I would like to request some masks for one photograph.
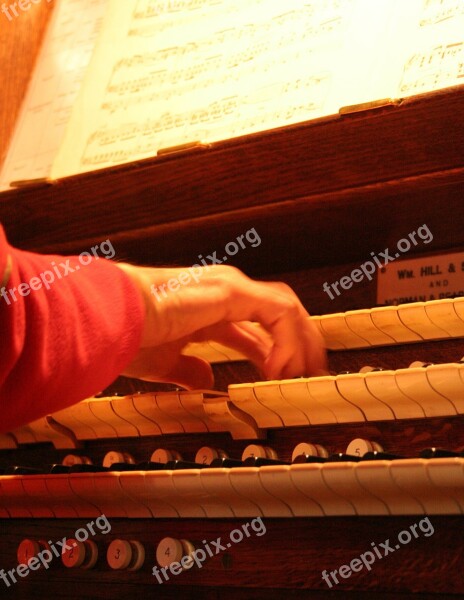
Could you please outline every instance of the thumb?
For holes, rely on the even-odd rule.
[[[214,378],[211,366],[208,362],[197,357],[187,356],[180,354],[176,356],[175,360],[165,361],[170,363],[168,368],[161,373],[155,364],[150,361],[149,351],[144,351],[143,369],[140,368],[140,362],[137,368],[133,368],[128,372],[126,372],[127,376],[134,377],[148,381],[176,384],[187,389],[212,389],[214,385]]]

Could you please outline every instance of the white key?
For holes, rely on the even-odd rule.
[[[217,495],[206,494],[201,477],[202,469],[190,469],[186,470],[173,471],[173,483],[178,493],[182,495],[187,501],[201,509],[206,517],[214,517],[219,514],[223,517],[233,517],[234,515],[228,504],[223,502]],[[181,516],[185,513],[180,509]]]
[[[383,501],[368,491],[360,482],[356,475],[356,465],[359,463],[351,462],[335,462],[323,464],[321,471],[325,484],[336,494],[341,496],[354,507],[357,515],[388,515],[388,509]]]
[[[31,499],[26,493],[23,486],[23,481],[24,477],[20,475],[4,475],[0,477],[1,499],[4,506],[11,518],[32,518],[31,505]]]
[[[76,518],[83,512],[77,508],[83,503],[82,499],[75,495],[69,483],[68,477],[53,475],[49,475],[44,478],[45,484],[48,490],[49,505],[56,518]]]
[[[451,457],[449,458],[441,458],[428,460],[425,466],[431,482],[435,486],[444,494],[458,505],[461,513],[464,513],[464,458]]]
[[[33,518],[53,518],[56,516],[50,506],[50,498],[48,489],[45,482],[47,476],[37,475],[32,476],[23,476],[23,488],[25,492],[30,499],[29,509]]]
[[[393,515],[424,514],[424,506],[419,502],[405,490],[397,485],[390,471],[390,466],[396,461],[363,461],[356,464],[355,470],[357,478],[361,486],[367,490],[387,507],[388,512]]]
[[[372,321],[379,329],[398,343],[403,343],[407,342],[420,341],[422,338],[403,323],[399,318],[398,307],[394,306],[388,306],[371,309],[370,313]]]
[[[270,494],[288,506],[294,516],[324,516],[321,506],[316,502],[310,499],[297,488],[292,479],[289,466],[285,465],[273,465],[259,468],[259,478],[264,489]]]
[[[233,439],[255,439],[264,437],[264,433],[258,426],[253,417],[237,407],[225,397],[204,398],[204,409],[209,419],[215,422],[221,426],[223,431],[229,431]]]
[[[254,384],[235,384],[229,386],[228,390],[230,399],[235,406],[252,416],[259,428],[265,428],[274,427],[281,428],[284,424],[281,418],[277,413],[260,402],[256,394]]]
[[[425,340],[438,339],[449,337],[446,331],[434,324],[429,317],[425,310],[425,303],[421,302],[407,304],[398,306],[398,311],[401,321],[409,328],[419,335]]]
[[[173,483],[174,475],[179,478],[179,473],[182,475],[186,473],[193,485],[195,476],[201,471],[196,469],[173,471],[169,470],[154,472],[147,472],[145,481],[152,491],[154,497],[174,507],[180,517],[189,518],[204,518],[206,515],[204,510],[199,505],[194,502],[193,498],[199,499],[199,485],[195,483],[191,494],[187,495],[178,489],[183,487],[179,481],[179,488]]]
[[[396,417],[389,406],[371,394],[366,384],[365,373],[353,373],[355,374],[341,375],[337,376],[335,381],[339,393],[347,400],[359,408],[365,416],[367,421],[386,420],[392,420]]]
[[[334,314],[322,316],[320,320],[320,324],[325,336],[326,333],[330,339],[335,339],[343,348],[356,348],[369,347],[370,345],[368,341],[353,331],[346,322],[344,313],[334,313]]]
[[[289,426],[308,425],[309,421],[303,412],[287,401],[280,391],[280,381],[268,381],[266,382],[259,382],[254,384],[254,393],[259,402],[271,410],[279,416],[286,427]]]
[[[244,467],[237,469],[230,469],[229,477],[233,487],[240,494],[248,498],[258,505],[264,517],[292,517],[292,512],[288,505],[284,502],[271,495],[263,486],[259,477],[259,468],[253,467]],[[252,517],[257,515],[248,515]]]
[[[203,433],[209,431],[202,420],[196,418],[186,410],[181,401],[179,393],[169,392],[171,393],[156,393],[156,401],[160,410],[171,417],[176,421],[182,424],[183,429],[187,433]]]
[[[388,345],[395,344],[395,340],[390,336],[378,328],[374,323],[371,317],[371,310],[358,310],[356,311],[347,311],[345,314],[345,320],[349,328],[360,337],[366,340],[371,346],[382,345]]]
[[[213,499],[217,498],[218,502],[216,506],[210,502],[208,505],[208,517],[224,517],[223,508],[224,505],[228,507],[226,514],[230,511],[234,517],[262,516],[262,512],[259,506],[250,499],[237,492],[231,483],[230,476],[231,469],[221,468],[210,468],[200,470],[200,479],[206,494]]]
[[[424,418],[425,414],[423,408],[415,401],[404,394],[398,386],[395,376],[395,371],[374,371],[369,373],[365,374],[365,383],[370,393],[376,398],[388,406],[394,414],[396,419],[419,418]]]
[[[454,405],[445,397],[435,391],[431,386],[427,376],[427,368],[421,367],[400,369],[395,372],[395,378],[399,388],[404,394],[422,406],[426,417],[455,415],[456,411]]]
[[[121,472],[119,478],[120,484],[126,495],[130,497],[138,507],[130,516],[136,518],[144,515],[148,518],[178,518],[179,514],[173,506],[167,501],[158,497],[154,492],[159,474],[164,472],[152,471],[143,472],[141,471],[136,471],[132,472]]]
[[[131,423],[124,419],[115,412],[112,405],[111,398],[102,398],[89,401],[89,405],[91,410],[96,417],[106,425],[104,429],[100,427],[97,432],[98,437],[115,437],[109,435],[108,427],[111,427],[115,432],[116,437],[139,437],[139,433],[136,427]]]
[[[417,458],[392,461],[390,469],[395,483],[418,501],[424,508],[425,514],[461,514],[461,510],[459,505],[454,499],[449,497],[446,492],[433,484],[428,474],[427,464],[430,460]]]
[[[83,401],[53,414],[53,417],[57,422],[71,430],[78,440],[98,439],[98,430],[101,424],[91,411],[88,401]]]
[[[323,468],[326,464],[292,464],[289,468],[292,481],[297,488],[305,495],[315,503],[319,505],[326,516],[356,515],[356,511],[354,505],[348,500],[334,491],[326,482],[323,475]]]
[[[338,423],[349,422],[362,422],[366,420],[360,409],[345,399],[340,393],[336,384],[336,377],[330,376],[314,377],[307,380],[308,387],[311,397],[331,410],[335,415]]]
[[[310,424],[333,424],[337,423],[337,418],[331,407],[319,402],[311,396],[308,385],[309,378],[304,379],[286,380],[280,382],[280,388],[282,396],[289,402],[301,410],[306,416]]]
[[[457,414],[464,414],[464,364],[438,364],[436,365],[431,365],[426,368],[426,374],[429,384],[436,392],[449,399],[454,406]]]
[[[464,337],[464,321],[457,315],[455,308],[455,301],[451,299],[444,299],[425,303],[425,310],[428,316],[434,325],[446,331],[450,337]]]
[[[224,428],[218,423],[209,418],[205,411],[204,404],[205,400],[205,396],[203,393],[193,392],[179,392],[179,399],[182,405],[189,414],[195,419],[202,422],[205,426],[205,430],[212,432],[224,431]],[[214,392],[213,397],[222,397],[228,399],[228,393]]]

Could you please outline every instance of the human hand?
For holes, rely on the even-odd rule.
[[[151,381],[175,383],[189,389],[210,389],[214,386],[211,366],[201,358],[182,355],[182,350],[189,342],[215,341],[239,351],[255,364],[267,379],[289,378],[322,374],[326,371],[326,359],[321,336],[294,292],[284,283],[259,282],[249,278],[236,268],[228,266],[197,267],[195,280],[183,285],[176,286],[176,292],[166,288],[166,283],[172,279],[179,281],[187,269],[139,267],[123,263],[116,263],[132,280],[141,293],[145,304],[146,314],[141,346],[138,354],[122,375]],[[164,292],[155,294],[153,290],[160,290],[164,284]]]

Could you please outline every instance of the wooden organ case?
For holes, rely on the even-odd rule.
[[[456,87],[352,114],[339,115],[170,154],[161,157],[4,193],[0,199],[0,218],[13,245],[44,253],[78,253],[103,239],[110,239],[119,258],[143,264],[191,265],[254,227],[263,243],[238,254],[231,261],[251,276],[288,282],[314,315],[326,315],[376,307],[375,281],[364,280],[331,301],[322,288],[324,282],[336,281],[364,262],[372,253],[395,247],[396,242],[425,223],[434,236],[431,244],[414,246],[407,257],[455,252],[464,248],[464,90]],[[164,448],[193,464],[197,450],[205,446],[221,449],[236,460],[250,443],[272,448],[283,463],[291,463],[293,449],[301,442],[324,445],[330,454],[344,453],[351,440],[362,439],[380,444],[393,459],[378,462],[397,473],[395,455],[415,459],[428,473],[422,477],[412,469],[395,480],[399,496],[385,484],[385,497],[373,495],[383,510],[366,510],[366,502],[350,478],[332,479],[322,472],[321,481],[328,504],[321,501],[319,517],[290,499],[280,512],[266,495],[240,487],[242,499],[251,500],[257,509],[213,510],[183,486],[170,517],[135,510],[129,488],[127,504],[117,494],[128,484],[118,480],[115,503],[96,490],[92,511],[80,511],[75,499],[61,496],[62,511],[55,515],[56,497],[47,510],[34,510],[34,493],[25,481],[42,475],[12,474],[18,487],[9,500],[2,487],[0,565],[6,571],[18,565],[17,549],[21,541],[63,540],[105,511],[112,531],[92,537],[99,554],[92,568],[66,568],[59,558],[8,587],[1,582],[2,597],[123,598],[144,593],[163,598],[329,598],[337,592],[344,598],[460,597],[464,595],[463,490],[463,459],[457,456],[464,447],[462,412],[425,412],[424,417],[344,418],[305,424],[262,427],[262,438],[237,436],[224,432],[128,434],[116,429],[112,437],[105,429],[73,448],[49,442],[17,443],[15,448],[0,450],[0,467],[22,466],[40,469],[60,462],[71,453],[89,458],[100,466],[109,451],[130,454],[137,464],[147,462],[155,449]],[[357,372],[366,364],[389,370],[405,369],[415,360],[436,364],[458,364],[464,353],[462,334],[420,341],[328,351],[332,373]],[[199,547],[220,537],[225,544],[231,531],[261,516],[267,533],[247,537],[214,556],[160,583],[152,573],[158,544],[166,537]],[[107,562],[107,550],[114,540],[142,543],[146,557],[140,570],[112,569]],[[226,361],[215,365],[216,389],[226,392],[231,384],[259,381],[259,374],[246,362]],[[329,584],[322,577],[388,541],[395,551]],[[432,477],[419,452],[428,447],[445,448],[457,455],[427,460],[444,461],[444,470]],[[104,395],[145,393],[162,388],[121,378]],[[434,535],[421,535],[394,547],[399,534],[428,516]],[[13,117],[3,105],[3,132],[6,137]],[[260,481],[262,466],[248,468],[249,477]],[[360,463],[348,462],[331,463],[352,472]],[[79,473],[93,483],[102,473]],[[10,76],[24,82],[21,71],[11,69]],[[5,88],[10,102],[20,90]],[[113,471],[114,478],[135,472]],[[37,13],[45,18],[48,7]]]

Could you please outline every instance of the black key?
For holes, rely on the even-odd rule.
[[[109,472],[109,468],[98,465],[79,464],[75,464],[70,467],[69,473],[92,473],[105,472]]]
[[[258,467],[274,465],[288,465],[289,463],[277,459],[273,459],[261,457],[253,457],[249,456],[251,457],[246,458],[244,462],[243,461],[243,466],[250,467]]]
[[[147,461],[145,462],[139,463],[137,466],[137,470],[144,471],[150,471],[163,470],[167,467],[165,463],[162,463]]]
[[[19,466],[13,466],[5,468],[5,475],[33,475],[44,474],[47,472],[43,469],[35,468]]]
[[[298,455],[293,461],[293,464],[310,463],[323,463],[327,462],[327,458],[324,457],[301,454],[302,455]]]
[[[226,458],[215,458],[209,466],[212,468],[231,468],[244,467],[244,462],[238,459]]]
[[[66,466],[62,464],[54,464],[49,466],[49,471],[47,471],[51,474],[69,474],[71,468],[70,466]]]
[[[120,462],[116,462],[111,464],[109,468],[109,470],[113,472],[114,471],[122,472],[127,471],[139,471],[140,469],[138,465],[136,464],[126,463]]]
[[[329,462],[358,462],[362,460],[362,457],[354,455],[349,455],[342,453],[337,453],[329,456],[327,460]]]
[[[420,457],[428,459],[433,458],[458,457],[462,455],[458,452],[450,451],[445,449],[439,448],[431,447],[425,449],[420,452]]]
[[[204,464],[186,461],[180,460],[169,461],[164,467],[168,470],[193,469],[199,469],[206,468],[209,466]]]
[[[362,460],[398,460],[406,458],[404,457],[384,452],[375,451],[372,451],[365,453],[362,458]]]

